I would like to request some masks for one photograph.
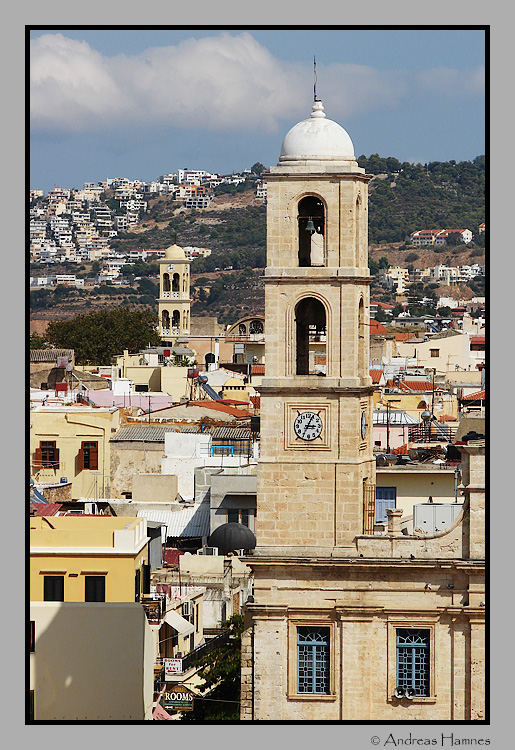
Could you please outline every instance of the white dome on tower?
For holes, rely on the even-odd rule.
[[[321,101],[315,101],[309,118],[301,121],[290,129],[283,140],[280,154],[279,163],[306,161],[347,161],[355,160],[353,144],[347,132],[337,123],[327,118]]]

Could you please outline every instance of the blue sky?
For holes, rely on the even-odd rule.
[[[252,29],[159,30],[80,30],[56,29],[31,31],[31,111],[30,186],[47,191],[56,185],[79,188],[85,182],[120,176],[147,181],[182,167],[206,169],[218,173],[237,172],[259,160],[267,166],[277,163],[283,136],[292,125],[309,115],[313,96],[313,54],[317,60],[317,95],[323,102],[327,116],[344,127],[353,141],[356,155],[376,153],[414,162],[472,159],[485,151],[485,36],[482,30],[369,30]]]

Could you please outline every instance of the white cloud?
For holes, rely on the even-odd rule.
[[[240,129],[257,132],[276,132],[280,120],[295,121],[309,115],[313,79],[311,66],[287,62],[277,59],[247,32],[235,34],[223,33],[200,39],[191,38],[174,46],[151,48],[138,55],[103,56],[85,42],[68,39],[62,34],[45,34],[31,41],[31,121],[33,129],[66,132],[100,131],[130,123],[150,127],[154,125],[234,132]],[[318,68],[317,95],[323,100],[328,118],[338,118],[345,128],[346,119],[373,110],[397,105],[406,98],[412,85],[422,83],[426,88],[447,90],[467,83],[456,71],[428,71],[415,82],[408,74],[397,71],[379,71],[367,66],[344,64],[332,64]],[[469,92],[475,91],[482,81],[477,73],[467,79]]]
[[[418,79],[421,88],[437,95],[449,97],[461,97],[466,95],[483,93],[485,88],[485,69],[483,65],[475,69],[462,71],[444,67],[434,68],[423,71],[419,74]]]

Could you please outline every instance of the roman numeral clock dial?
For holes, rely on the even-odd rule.
[[[323,424],[321,418],[317,413],[309,411],[299,412],[294,422],[294,431],[297,437],[308,442],[314,440],[321,435]]]

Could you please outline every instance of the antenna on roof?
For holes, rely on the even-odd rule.
[[[316,69],[316,60],[314,55],[314,102],[317,102],[318,100],[316,94],[316,84],[317,80]]]

